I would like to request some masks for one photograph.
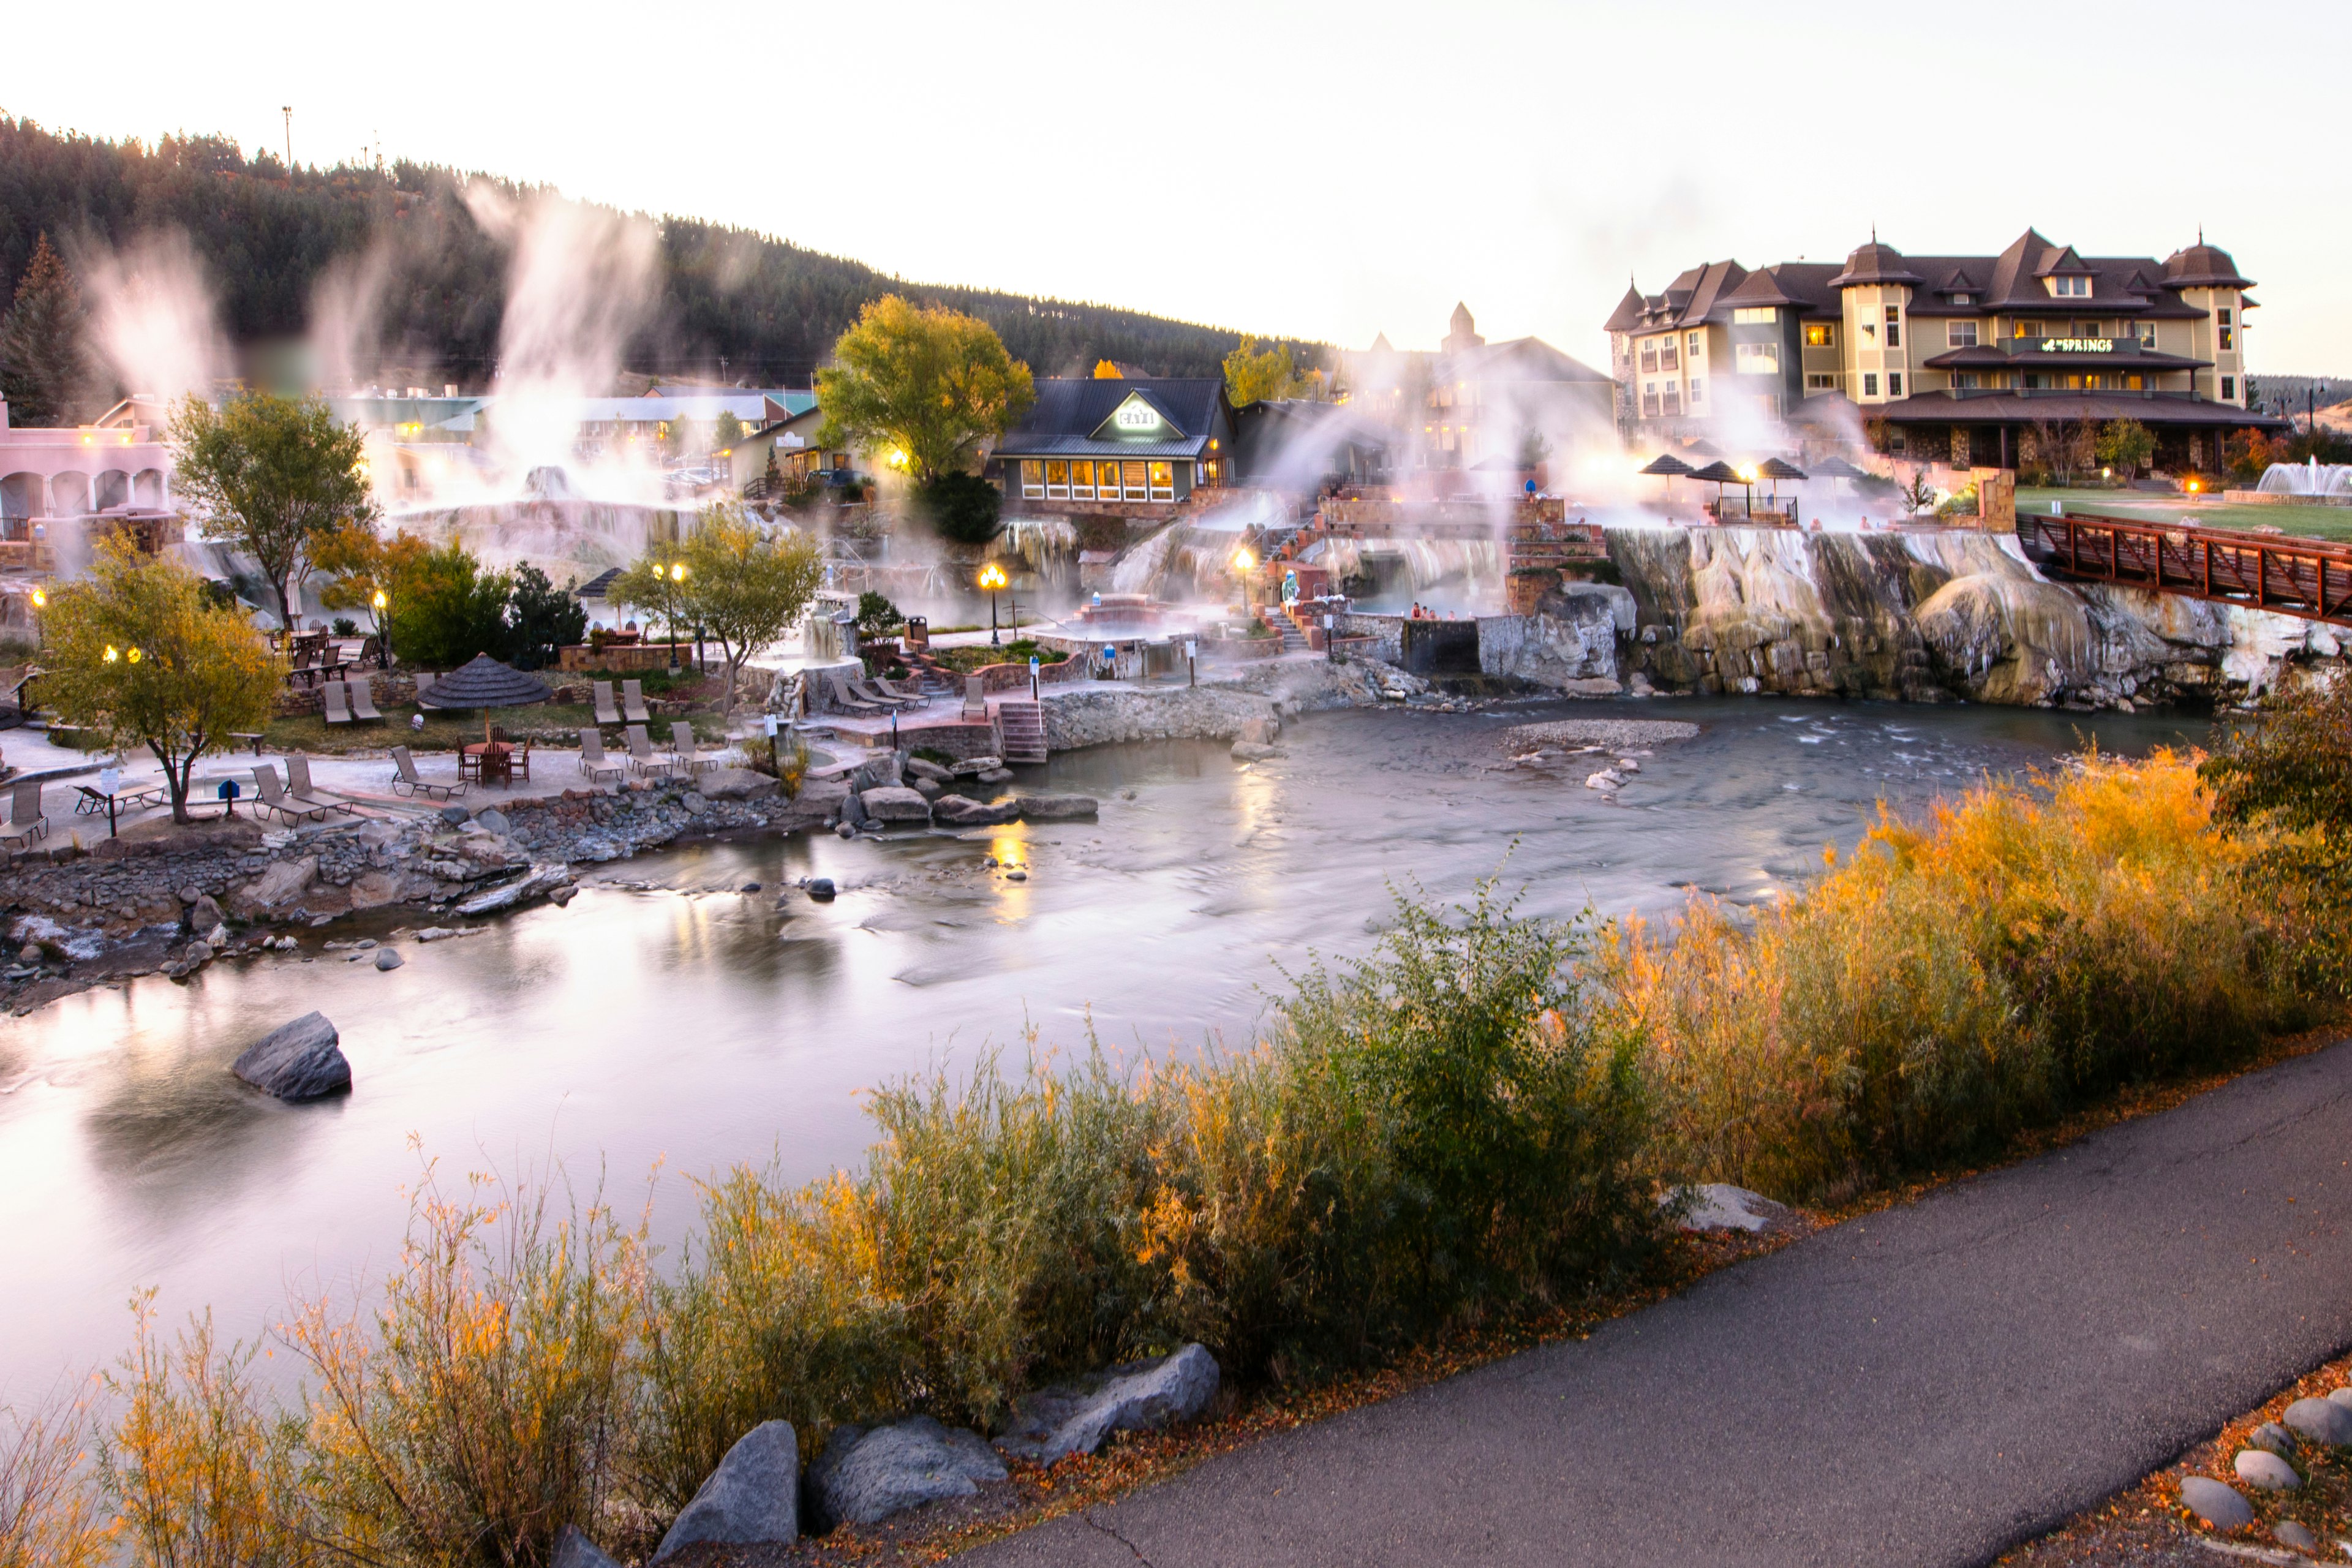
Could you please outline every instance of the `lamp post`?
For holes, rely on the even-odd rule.
[[[44,589],[36,586],[31,593],[31,603],[35,615],[37,636],[37,653],[45,652],[45,640],[46,631],[44,612],[47,605],[47,595]]]
[[[665,601],[665,617],[669,644],[668,668],[674,672],[678,668],[677,643],[675,605],[676,587],[686,579],[688,569],[683,561],[675,561],[663,575]]]
[[[996,594],[1007,586],[1008,579],[1003,569],[993,562],[990,562],[982,569],[977,580],[977,585],[991,595],[991,647],[1002,646],[997,618]]]
[[[379,668],[389,671],[391,653],[388,620],[388,595],[383,589],[378,588],[372,596],[371,604],[374,617],[379,644]]]
[[[1250,576],[1257,563],[1254,552],[1245,545],[1237,549],[1232,558],[1232,566],[1240,579],[1244,594],[1244,607],[1245,615],[1251,610]]]

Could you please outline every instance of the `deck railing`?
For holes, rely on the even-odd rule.
[[[2341,625],[2352,625],[2352,546],[2290,536],[2146,521],[2091,514],[2044,515],[2021,513],[2017,523],[2021,544],[2044,573],[2074,579],[2122,584]]]

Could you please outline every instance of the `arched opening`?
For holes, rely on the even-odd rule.
[[[142,469],[135,476],[132,488],[134,504],[142,509],[162,510],[165,505],[164,474],[159,469]]]
[[[130,499],[131,475],[121,470],[102,470],[95,479],[93,510],[102,510],[128,506]]]
[[[89,511],[89,481],[87,476],[75,472],[62,472],[52,476],[50,481],[53,515],[63,518],[84,516]]]
[[[29,472],[17,472],[0,477],[0,520],[5,520],[10,538],[22,538],[25,521],[42,512],[43,476]]]

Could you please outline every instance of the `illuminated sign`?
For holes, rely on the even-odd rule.
[[[1138,399],[1131,398],[1117,410],[1114,416],[1114,424],[1122,431],[1150,431],[1157,429],[1161,424],[1161,416],[1156,409]]]
[[[2041,341],[2041,351],[2046,353],[2111,353],[2117,340],[2107,338],[2048,338]]]

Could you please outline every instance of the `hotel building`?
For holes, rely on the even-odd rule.
[[[2256,305],[2229,254],[2203,240],[2168,258],[2086,258],[2031,230],[1996,256],[1906,256],[1874,237],[1840,264],[1794,262],[1749,271],[1732,260],[1691,268],[1654,297],[1631,289],[1607,323],[1621,427],[1634,435],[1670,437],[1752,429],[1759,422],[1835,426],[1844,415],[1869,423],[1882,449],[1917,460],[2013,468],[2026,430],[2135,418],[2157,434],[2159,464],[2202,468],[2219,462],[2220,437],[2235,429],[2279,423],[2250,409],[2242,359],[2246,313]]]

